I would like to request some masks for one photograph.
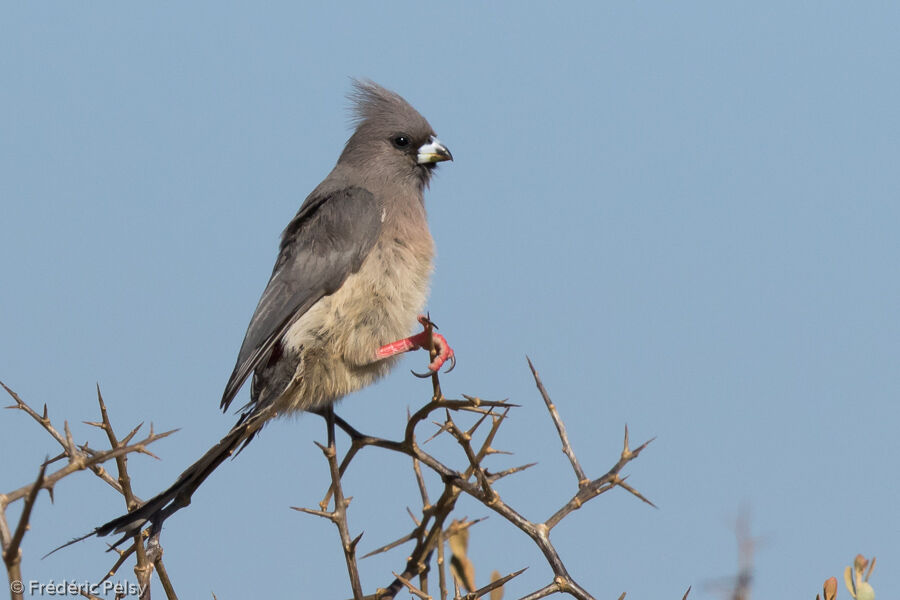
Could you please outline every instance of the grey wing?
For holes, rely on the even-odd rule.
[[[233,372],[226,386],[220,406],[225,411],[247,378],[269,355],[291,325],[321,298],[335,292],[350,274],[357,272],[377,240],[381,229],[382,208],[371,192],[359,187],[348,187],[331,193],[309,197],[283,233],[279,254],[272,275],[250,322]]]

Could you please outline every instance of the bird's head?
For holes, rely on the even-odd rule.
[[[354,120],[356,129],[348,141],[338,163],[365,169],[368,176],[395,181],[408,180],[422,188],[426,186],[437,163],[453,159],[451,153],[439,140],[427,120],[400,96],[370,81],[354,81],[354,91],[349,95],[354,104]]]

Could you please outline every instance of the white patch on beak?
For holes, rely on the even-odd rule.
[[[428,142],[419,147],[417,157],[417,164],[423,164],[436,163],[442,161],[453,160],[452,153],[436,138],[432,137]]]

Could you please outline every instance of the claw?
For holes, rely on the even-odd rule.
[[[439,349],[437,355],[428,367],[428,371],[423,373],[411,372],[414,376],[421,378],[427,378],[438,372],[445,362],[449,361],[449,368],[443,373],[449,373],[455,368],[456,364],[455,354],[443,336],[439,334],[433,334],[433,339]]]
[[[377,349],[375,355],[377,359],[385,359],[407,351],[423,348],[429,343],[429,339],[437,352],[430,364],[427,371],[423,373],[412,372],[416,377],[426,378],[438,373],[445,362],[449,361],[449,366],[444,373],[449,373],[455,368],[456,362],[454,353],[444,336],[434,332],[437,328],[427,315],[419,315],[418,320],[426,330],[414,335],[385,345]]]
[[[447,360],[451,360],[451,369],[453,364],[454,352],[442,334],[432,333],[432,340],[438,351],[437,356],[433,359],[428,368],[433,372],[438,372],[439,370]]]

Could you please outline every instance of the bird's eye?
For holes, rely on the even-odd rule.
[[[409,146],[410,142],[409,138],[405,135],[397,135],[392,140],[393,145],[397,148],[404,148]]]

